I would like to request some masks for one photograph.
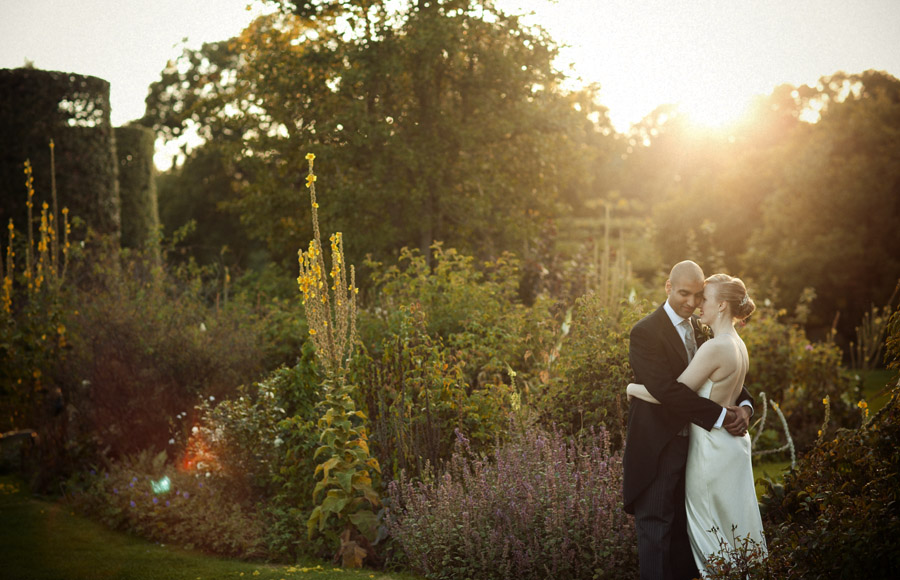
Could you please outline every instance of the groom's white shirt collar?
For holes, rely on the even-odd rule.
[[[679,326],[686,318],[679,316],[670,305],[667,300],[664,303],[664,309],[670,319],[672,323],[677,329]]]

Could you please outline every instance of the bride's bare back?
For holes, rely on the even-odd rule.
[[[713,384],[709,398],[722,406],[731,406],[735,404],[743,386],[745,377],[749,367],[749,357],[745,344],[738,335],[731,333],[711,339],[708,343],[717,343],[714,355],[718,361],[719,366],[709,377]]]
[[[745,345],[736,332],[728,332],[704,342],[692,361],[682,374],[677,380],[697,392],[707,380],[711,380],[713,384],[709,399],[725,407],[734,405],[741,391],[749,365],[749,356]],[[646,387],[632,383],[627,386],[628,398],[635,397],[654,404],[659,404],[658,400],[650,394]]]

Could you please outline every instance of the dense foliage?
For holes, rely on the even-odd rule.
[[[551,422],[573,434],[587,428],[605,427],[616,449],[624,444],[628,407],[622,386],[634,380],[628,357],[628,337],[632,326],[654,307],[645,302],[631,303],[624,300],[612,307],[603,303],[598,294],[590,293],[577,300],[570,324],[571,332],[561,344],[550,379],[539,395],[539,407],[546,422]]]
[[[814,444],[825,419],[826,411],[822,401],[828,398],[830,406],[830,429],[855,427],[858,416],[856,405],[858,401],[857,384],[841,363],[842,352],[833,342],[812,342],[802,328],[786,319],[786,314],[763,306],[740,331],[751,357],[751,365],[744,383],[757,400],[759,407],[763,402],[761,395],[765,394],[766,400],[776,402],[787,419],[794,445],[798,451],[806,451]],[[782,426],[772,417],[767,423],[759,441],[760,447],[771,448],[776,441],[784,441]]]
[[[159,242],[160,224],[155,175],[155,169],[153,163],[155,139],[153,132],[142,126],[117,127],[114,131],[118,166],[118,185],[121,204],[121,219],[122,225],[121,240],[123,247],[136,248],[155,248]]]
[[[252,498],[243,489],[235,489],[233,480],[203,473],[186,473],[174,468],[165,451],[158,454],[144,451],[99,469],[80,473],[68,482],[65,490],[72,506],[114,529],[134,534],[156,542],[239,558],[261,557],[265,555],[264,522],[259,518]]]
[[[780,484],[769,484],[764,505],[771,557],[761,563],[742,553],[743,571],[727,553],[712,577],[733,577],[745,572],[776,578],[872,576],[897,571],[897,510],[897,397],[871,421],[858,387],[842,366],[842,347],[871,300],[882,304],[900,273],[896,148],[900,85],[882,72],[825,77],[817,87],[780,87],[759,102],[756,120],[725,135],[700,134],[674,109],[662,106],[623,139],[613,134],[594,88],[567,94],[552,63],[556,48],[546,34],[496,9],[491,1],[284,0],[234,39],[184,53],[151,88],[145,123],[169,141],[195,130],[206,142],[157,182],[166,240],[162,254],[122,251],[115,238],[89,235],[68,254],[61,214],[37,204],[25,230],[9,230],[0,307],[0,426],[37,430],[39,443],[27,466],[37,490],[63,489],[71,503],[116,529],[228,556],[291,561],[302,555],[341,556],[345,565],[407,566],[433,578],[635,576],[634,529],[619,507],[629,329],[661,301],[661,265],[690,256],[712,271],[746,272],[760,309],[741,331],[753,362],[746,383],[765,415],[762,394],[782,412],[801,462]],[[316,181],[327,184],[320,213],[334,231],[330,254],[320,238]],[[771,420],[756,440],[757,451],[779,445],[786,434]],[[888,324],[885,355],[900,356],[900,315]],[[71,105],[78,120],[104,114],[87,97]],[[80,173],[104,179],[110,170],[89,164]],[[814,126],[799,119],[815,107],[822,117]],[[640,255],[633,277],[623,247]],[[601,237],[597,209],[607,211]]]
[[[99,78],[69,73],[20,68],[0,70],[0,128],[3,138],[0,148],[0,220],[4,225],[11,219],[24,231],[26,214],[22,168],[27,159],[33,167],[39,197],[49,200],[51,188],[56,188],[73,214],[84,220],[97,232],[118,235],[121,227],[113,128],[110,121],[109,82]],[[51,161],[51,140],[55,145],[55,161]],[[51,166],[55,163],[55,182]]]
[[[580,205],[590,190],[603,194],[602,172],[612,140],[609,122],[589,91],[569,96],[560,89],[561,75],[552,65],[556,47],[543,31],[530,28],[484,1],[378,2],[341,2],[262,17],[231,41],[210,44],[171,63],[151,89],[145,121],[170,140],[193,128],[223,160],[225,173],[237,190],[226,202],[252,236],[265,242],[276,259],[288,257],[309,238],[308,211],[296,191],[305,178],[301,156],[310,150],[324,160],[318,172],[331,184],[327,218],[336,230],[361,232],[348,249],[349,262],[360,263],[367,252],[382,260],[405,245],[425,253],[435,240],[481,257],[495,257],[505,250],[526,251],[540,224],[557,214],[559,202]],[[586,174],[562,171],[573,166],[588,168]]]
[[[895,543],[887,540],[900,534],[900,451],[900,408],[896,386],[892,399],[877,416],[857,429],[839,431],[835,436],[820,440],[814,448],[804,455],[797,468],[785,476],[783,485],[770,483],[762,502],[764,521],[772,551],[768,578],[893,578],[900,569],[900,550]]]
[[[560,432],[531,428],[518,432],[510,442],[497,448],[489,457],[475,454],[460,433],[456,449],[446,471],[415,482],[402,477],[392,484],[388,526],[404,550],[411,568],[429,578],[442,579],[473,578],[529,579],[546,578],[634,578],[638,571],[633,522],[623,511],[620,493],[622,477],[621,455],[612,451],[606,431],[585,431],[580,437],[568,441]]]

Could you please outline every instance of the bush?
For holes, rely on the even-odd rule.
[[[390,507],[386,516],[390,532],[403,549],[413,570],[429,578],[458,579],[632,578],[638,575],[635,532],[631,519],[623,512],[621,498],[622,470],[620,453],[611,453],[607,432],[585,431],[579,438],[567,441],[560,432],[529,428],[493,452],[491,458],[472,456],[466,439],[461,435],[446,473],[437,479],[414,482],[402,478],[390,485]]]
[[[452,451],[454,430],[461,430],[477,451],[486,451],[505,436],[507,414],[512,394],[527,402],[549,378],[548,369],[558,340],[560,324],[553,318],[549,301],[540,296],[530,308],[520,302],[518,287],[518,261],[510,255],[477,266],[471,258],[437,244],[432,249],[432,264],[416,251],[402,250],[398,265],[389,267],[370,262],[376,292],[370,308],[360,316],[360,333],[367,350],[355,371],[364,403],[372,419],[374,448],[387,476],[396,477],[402,469],[416,476],[426,461],[434,466],[448,460]]]
[[[278,437],[284,442],[279,445],[271,480],[272,492],[265,500],[265,511],[269,525],[266,536],[270,558],[294,561],[300,555],[324,556],[328,552],[323,538],[307,540],[307,521],[313,509],[313,490],[316,486],[314,453],[319,446],[319,432],[317,426],[320,410],[317,404],[321,396],[319,388],[320,380],[315,371],[313,347],[308,342],[302,353],[302,358],[295,367],[277,370],[268,380],[287,412],[287,417],[278,423]]]
[[[597,294],[589,293],[578,300],[573,312],[570,334],[563,340],[552,374],[553,378],[541,393],[537,404],[545,421],[555,423],[570,433],[579,432],[587,426],[593,427],[604,426],[609,433],[614,448],[621,448],[624,443],[627,414],[625,399],[625,386],[634,379],[629,362],[629,335],[632,327],[650,307],[647,303],[629,303],[624,301],[616,308],[608,308]]]
[[[861,401],[862,425],[854,429],[840,429],[833,437],[823,433],[814,446],[783,479],[783,484],[764,480],[765,492],[761,499],[761,508],[770,554],[764,565],[755,569],[756,577],[776,579],[837,578],[895,578],[900,570],[900,548],[894,540],[900,533],[900,387],[894,386],[890,401],[869,421],[867,407]],[[900,370],[900,312],[894,312],[887,326],[886,357],[894,371]]]
[[[292,368],[282,367],[253,387],[241,387],[233,398],[221,401],[215,405],[207,400],[198,405],[200,419],[192,445],[188,445],[188,452],[203,452],[199,460],[211,458],[219,477],[233,482],[232,490],[243,490],[244,497],[239,500],[257,504],[267,526],[264,535],[267,558],[292,562],[300,555],[322,555],[322,543],[306,541],[307,520],[312,509],[312,493],[315,486],[313,453],[318,446],[316,423],[319,413],[316,405],[319,399],[318,379],[312,360],[312,349],[309,345],[302,353],[304,357]]]
[[[819,443],[801,458],[796,468],[784,476],[783,484],[767,482],[761,506],[771,554],[767,566],[767,578],[797,578],[895,578],[900,570],[900,547],[894,539],[900,535],[900,392],[896,387],[891,400],[874,419],[857,429],[843,430]]]
[[[769,399],[778,403],[787,420],[793,440],[798,452],[806,451],[814,445],[825,417],[825,409],[822,402],[827,397],[831,405],[831,425],[836,428],[853,426],[858,414],[855,409],[856,401],[852,399],[853,383],[842,367],[842,352],[833,343],[812,343],[799,327],[782,322],[779,318],[782,313],[762,307],[739,332],[746,343],[751,363],[745,382],[746,388],[759,400],[760,393],[765,392]],[[772,429],[760,440],[765,448],[782,436]]]
[[[145,451],[110,463],[106,469],[78,473],[66,485],[66,498],[73,507],[113,529],[133,534],[154,541],[223,556],[248,559],[265,556],[263,522],[255,507],[239,489],[235,489],[234,482],[216,475],[180,471],[167,462],[166,452],[155,454]]]
[[[155,269],[149,261],[112,258],[106,261],[95,255],[88,262],[92,271],[84,273],[79,285],[79,301],[69,318],[71,351],[56,378],[76,412],[70,425],[70,435],[93,443],[97,449],[119,457],[146,449],[163,450],[170,435],[170,418],[194,406],[199,399],[213,396],[221,400],[239,386],[250,382],[262,375],[265,356],[260,318],[240,304],[233,303],[216,308],[203,300],[201,279],[180,280]]]
[[[526,393],[537,389],[558,339],[561,322],[554,319],[548,299],[540,298],[528,309],[520,301],[518,289],[519,261],[509,254],[477,266],[472,258],[434,244],[431,263],[416,250],[402,249],[398,266],[384,267],[381,263],[368,262],[377,291],[371,311],[375,316],[360,321],[360,334],[375,358],[382,353],[379,338],[398,334],[406,316],[402,309],[415,305],[424,312],[427,333],[435,339],[440,338],[463,364],[464,380],[473,390],[509,383],[509,368],[516,372],[517,382]]]
[[[243,293],[227,301],[227,288],[209,279],[207,271],[185,266],[175,272],[160,267],[152,254],[117,250],[108,238],[90,238],[69,268],[65,285],[32,296],[11,314],[0,314],[0,356],[4,361],[0,382],[12,422],[11,428],[33,428],[39,432],[41,441],[31,475],[34,487],[47,491],[85,465],[102,463],[104,457],[122,457],[146,449],[163,450],[173,427],[172,418],[192,410],[198,401],[212,396],[221,401],[241,384],[249,384],[286,357],[281,344],[273,341],[292,327],[287,321],[295,304],[252,298]],[[194,416],[184,422],[187,430],[193,425]],[[218,286],[219,296],[209,287]]]
[[[464,433],[477,451],[487,450],[504,435],[513,387],[502,383],[474,388],[466,382],[464,354],[446,346],[441,338],[429,334],[425,311],[416,304],[409,307],[400,307],[393,318],[401,321],[396,334],[385,336],[380,345],[381,356],[377,359],[366,357],[362,361],[360,388],[372,426],[372,448],[386,476],[396,478],[403,471],[414,477],[419,475],[427,465],[439,466],[449,459],[453,451],[455,430]]]

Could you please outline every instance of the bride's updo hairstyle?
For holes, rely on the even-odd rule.
[[[749,296],[744,283],[738,278],[722,273],[712,275],[705,280],[706,285],[716,285],[716,296],[717,300],[727,302],[733,318],[740,321],[746,320],[756,309],[754,302]]]

